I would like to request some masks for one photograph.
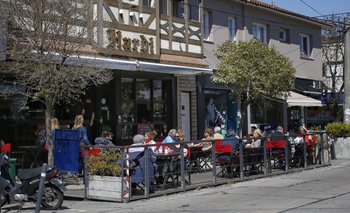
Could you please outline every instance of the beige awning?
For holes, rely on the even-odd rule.
[[[295,92],[290,92],[290,96],[287,99],[287,101],[288,107],[295,106],[316,107],[321,107],[323,106],[321,101],[310,97],[305,96]]]

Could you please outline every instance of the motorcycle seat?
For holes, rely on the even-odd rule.
[[[40,176],[42,168],[43,167],[36,167],[38,168],[22,169],[18,170],[18,174],[17,177],[22,180],[26,180],[31,179],[35,177]],[[51,171],[54,168],[52,167],[48,167],[47,172],[47,173]]]

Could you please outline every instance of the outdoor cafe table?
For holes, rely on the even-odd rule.
[[[171,179],[172,184],[179,181],[179,177],[180,173],[179,171],[180,157],[180,153],[155,153],[156,159],[157,168],[159,175],[159,180],[161,183],[161,188],[164,190],[168,180]]]

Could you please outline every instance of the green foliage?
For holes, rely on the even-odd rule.
[[[261,99],[265,97],[276,98],[282,98],[283,96],[287,96],[294,85],[295,75],[295,70],[288,59],[273,48],[270,48],[265,44],[253,39],[247,42],[227,42],[218,47],[218,49],[215,54],[220,61],[220,63],[217,70],[212,77],[214,82],[226,84],[230,86],[236,95],[248,94],[246,101],[248,102]]]
[[[341,137],[350,137],[350,124],[346,123],[338,122],[332,122],[334,123],[330,123],[325,126],[326,132],[334,137],[338,138]]]
[[[86,163],[87,170],[89,175],[111,176],[115,176],[119,177],[121,174],[121,170],[122,170],[121,166],[116,161],[120,158],[120,154],[114,151],[109,151],[107,152],[103,152],[98,155],[94,155],[90,156],[89,157]]]

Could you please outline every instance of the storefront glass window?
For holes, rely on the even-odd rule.
[[[214,128],[215,126],[219,126],[225,129],[226,129],[227,121],[227,95],[226,91],[220,90],[205,90],[206,113],[205,126],[205,128]]]
[[[168,114],[168,106],[169,102],[167,101],[168,95],[166,95],[172,91],[168,80],[135,79],[129,78],[121,78],[121,105],[120,120],[117,122],[121,124],[121,135],[123,140],[130,140],[136,134],[144,134],[145,131],[149,131],[155,129],[162,133],[167,130],[168,122],[170,122]]]
[[[134,122],[134,100],[133,79],[129,78],[122,78],[121,85],[121,91],[123,91],[122,95],[121,96],[121,121],[124,122]]]

